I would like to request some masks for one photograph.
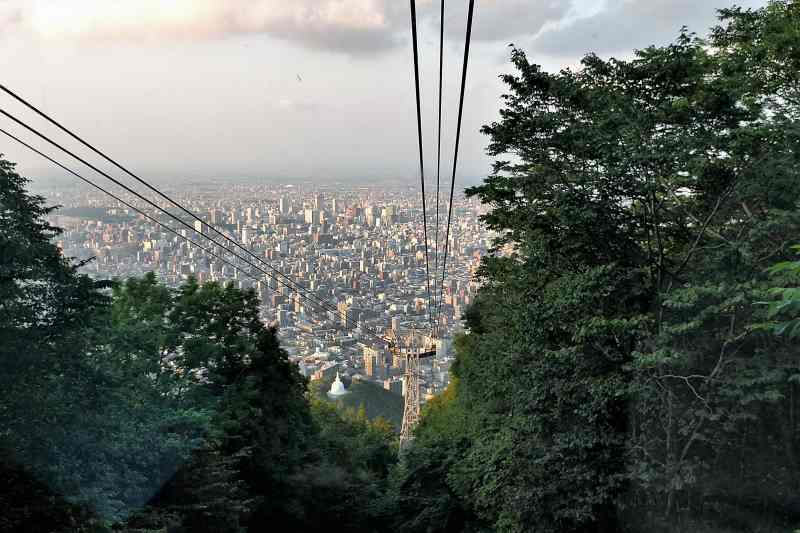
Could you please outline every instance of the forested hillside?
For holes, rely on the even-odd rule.
[[[398,489],[401,512],[397,528],[409,531],[785,531],[800,524],[800,424],[800,369],[796,325],[786,314],[797,314],[797,267],[791,261],[800,233],[800,4],[780,0],[758,11],[725,10],[707,40],[684,31],[672,45],[639,50],[631,60],[606,60],[588,54],[579,69],[545,73],[516,48],[511,55],[517,72],[503,77],[508,89],[499,121],[483,128],[498,163],[485,183],[468,191],[492,208],[484,221],[499,233],[495,254],[484,261],[480,275],[484,286],[466,321],[469,332],[458,341],[457,382],[426,413]]]
[[[401,395],[389,391],[374,383],[369,382],[349,381],[345,383],[349,394],[335,399],[326,396],[331,387],[332,379],[312,381],[309,386],[313,397],[325,402],[329,402],[346,409],[358,411],[363,409],[365,416],[370,419],[381,418],[393,425],[395,432],[400,433],[404,403]]]

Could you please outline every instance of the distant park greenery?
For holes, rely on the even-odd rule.
[[[719,23],[705,40],[684,31],[672,45],[639,50],[630,60],[605,60],[589,54],[579,69],[547,74],[517,48],[511,53],[516,72],[502,77],[508,88],[498,121],[483,128],[496,161],[493,174],[480,186],[467,190],[491,208],[484,222],[499,233],[497,253],[483,261],[480,277],[484,285],[467,317],[468,333],[457,342],[456,380],[447,394],[428,408],[396,487],[399,499],[397,530],[545,532],[644,531],[784,531],[800,525],[800,324],[800,268],[793,245],[800,241],[800,3],[774,0],[761,10],[721,10]]]
[[[310,392],[313,397],[356,412],[363,408],[365,415],[372,420],[380,418],[392,424],[395,432],[399,434],[402,423],[402,418],[404,405],[403,396],[390,391],[373,382],[354,380],[350,382],[344,380],[348,391],[347,395],[333,399],[327,396],[333,379],[313,380],[309,385]]]
[[[152,275],[115,282],[93,282],[57,250],[43,198],[30,195],[11,163],[0,158],[0,500],[0,531],[254,532],[258,531],[539,532],[786,532],[800,527],[800,215],[800,5],[796,1],[774,0],[761,10],[726,9],[706,39],[682,30],[674,44],[637,51],[629,61],[585,56],[580,68],[548,74],[515,48],[499,121],[484,127],[496,167],[482,185],[467,190],[490,208],[483,221],[500,235],[478,274],[483,288],[464,318],[466,329],[454,342],[457,356],[449,389],[426,405],[413,445],[399,458],[392,424],[315,397],[259,315],[254,292],[189,279],[177,289],[166,288]]]

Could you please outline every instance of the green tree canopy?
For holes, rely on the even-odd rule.
[[[725,519],[746,531],[765,516],[778,520],[793,518],[792,494],[797,490],[797,427],[796,349],[759,326],[768,316],[765,301],[776,282],[764,271],[774,262],[787,259],[800,226],[800,150],[797,92],[797,32],[800,22],[796,2],[774,1],[761,10],[721,10],[720,23],[704,40],[684,30],[673,44],[638,50],[629,61],[586,55],[579,68],[547,73],[517,48],[510,54],[516,72],[502,77],[508,88],[498,120],[482,129],[490,138],[489,153],[497,158],[491,177],[467,192],[491,207],[483,221],[498,234],[493,255],[484,259],[479,276],[484,285],[465,320],[470,332],[458,351],[458,385],[444,426],[434,410],[418,429],[418,450],[409,454],[408,472],[440,472],[430,489],[439,500],[440,515],[424,524],[429,531],[444,530],[442,514],[459,508],[469,527],[516,531],[617,531],[624,528],[649,532],[661,527],[695,528],[680,520]],[[404,516],[425,516],[411,505]],[[420,506],[431,501],[413,490]]]

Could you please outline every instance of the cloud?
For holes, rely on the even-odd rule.
[[[534,36],[545,26],[556,22],[569,15],[576,0],[476,0],[473,24],[472,38],[476,41],[507,43],[518,36]],[[466,26],[467,0],[450,1],[446,2],[445,25],[448,40],[460,42],[464,40]],[[440,0],[418,0],[418,18],[427,25],[424,31],[438,43],[438,34],[440,18]],[[403,30],[408,32],[408,2],[401,0],[397,0],[398,4],[404,8],[402,15]],[[393,18],[397,18],[398,14],[393,12]]]
[[[641,49],[653,44],[665,44],[674,40],[682,26],[686,25],[690,30],[702,35],[716,22],[717,9],[724,6],[724,1],[714,2],[691,0],[608,0],[606,7],[587,17],[577,17],[567,24],[559,24],[545,29],[534,39],[531,49],[537,52],[559,57],[581,55],[591,51],[600,54],[609,54],[630,52],[634,49]],[[745,7],[758,7],[766,2],[757,0],[744,0],[736,3]]]
[[[0,0],[0,34],[14,23],[41,39],[70,39],[92,44],[122,41],[210,40],[249,34],[269,35],[310,48],[360,54],[380,52],[407,42],[410,28],[408,0],[5,0]],[[478,41],[508,41],[520,35],[533,36],[547,24],[562,19],[576,0],[477,0],[473,36]],[[463,40],[466,17],[466,2],[447,2],[446,27],[451,42]],[[420,31],[432,36],[438,32],[439,0],[418,0]]]
[[[572,3],[567,0],[544,0],[540,1],[522,0],[483,0],[476,3],[474,19],[473,37],[478,40],[487,41],[508,41],[519,36],[534,36],[546,25],[559,20],[568,15]],[[463,34],[465,29],[465,21],[450,28],[459,36]]]
[[[176,40],[211,40],[243,35],[267,35],[313,49],[365,55],[379,53],[407,43],[409,38],[409,4],[404,0],[0,0],[0,35],[6,29],[21,28],[42,39],[69,39],[94,44],[118,41],[157,42]],[[476,0],[473,37],[476,42],[531,44],[531,50],[553,57],[572,57],[591,51],[603,54],[625,52],[651,44],[670,42],[684,23],[701,33],[714,23],[718,2],[691,0]],[[438,41],[439,0],[417,0],[421,38],[430,42]],[[447,3],[446,28],[449,43],[459,45],[464,39],[467,1],[451,1]],[[762,5],[766,0],[740,0],[745,5]]]
[[[13,28],[19,25],[23,19],[22,7],[5,2],[0,2],[0,31]]]
[[[44,39],[75,39],[90,42],[125,41],[201,40],[216,39],[245,34],[265,34],[284,39],[312,48],[351,52],[369,52],[382,50],[394,46],[395,36],[391,16],[390,0],[111,0],[15,0],[19,3],[13,11],[28,31]],[[0,32],[10,24],[0,17]]]

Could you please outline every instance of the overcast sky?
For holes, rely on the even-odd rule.
[[[154,179],[249,177],[380,180],[385,178],[418,179],[415,111],[411,57],[409,4],[404,0],[0,0],[0,69],[2,82],[133,168]],[[497,76],[509,70],[507,45],[512,42],[526,50],[532,60],[551,70],[575,65],[587,50],[623,58],[634,48],[670,42],[683,24],[701,34],[714,23],[716,8],[729,6],[728,0],[478,0],[476,4],[458,176],[461,180],[485,177],[491,165],[479,127],[496,119],[503,87]],[[439,0],[418,0],[424,127],[427,174],[435,177],[435,131]],[[450,173],[467,0],[449,0],[446,7],[444,175]],[[63,174],[2,137],[0,151],[19,163],[21,173],[34,177],[56,177]],[[0,108],[35,121],[5,95],[0,95]],[[764,5],[763,0],[739,0],[746,8]],[[0,126],[18,132],[4,117]]]

